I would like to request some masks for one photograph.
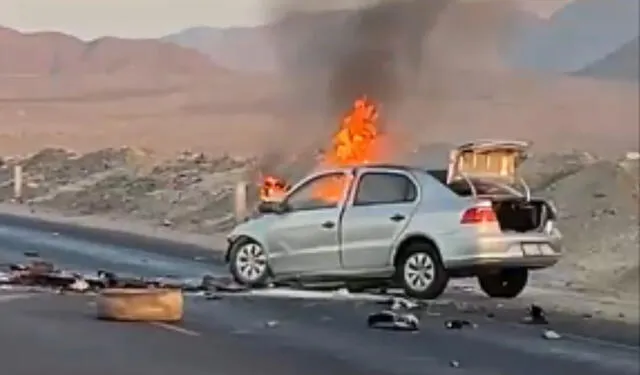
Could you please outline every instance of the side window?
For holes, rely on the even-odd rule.
[[[417,198],[417,189],[413,181],[403,174],[382,172],[370,172],[362,175],[358,185],[354,202],[354,206],[370,205],[375,204],[386,204],[412,202]]]
[[[348,181],[347,176],[343,173],[332,173],[319,176],[307,182],[291,193],[288,197],[286,201],[292,211],[308,210],[337,207],[343,198],[345,191],[348,186]]]

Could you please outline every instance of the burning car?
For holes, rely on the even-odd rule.
[[[232,275],[239,284],[256,287],[275,281],[364,283],[379,286],[401,286],[409,296],[428,299],[439,297],[452,277],[477,277],[484,292],[491,297],[514,298],[526,287],[530,270],[546,268],[558,263],[562,250],[562,236],[555,225],[557,214],[552,202],[532,196],[526,184],[518,175],[518,165],[526,159],[529,143],[518,141],[488,140],[465,143],[451,152],[448,170],[429,170],[416,167],[375,163],[365,160],[352,164],[354,152],[360,157],[370,155],[366,148],[349,146],[353,133],[348,126],[342,153],[335,151],[331,163],[282,192],[281,199],[262,201],[258,216],[238,225],[228,236],[227,260]],[[361,147],[367,138],[361,138]]]

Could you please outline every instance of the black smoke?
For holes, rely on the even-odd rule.
[[[269,8],[269,16],[278,20],[272,34],[280,65],[280,70],[291,90],[290,99],[303,107],[306,103],[309,109],[319,109],[332,116],[345,111],[354,99],[364,94],[383,105],[387,112],[419,81],[424,68],[425,40],[436,23],[439,14],[453,0],[382,0],[356,9],[333,11],[319,11],[309,12],[299,0],[280,0]]]

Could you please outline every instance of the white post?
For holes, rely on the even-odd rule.
[[[14,198],[19,201],[21,200],[22,196],[23,175],[22,170],[22,166],[20,165],[15,165],[14,168],[14,176],[13,180],[14,184],[13,183],[14,191]]]
[[[245,181],[241,181],[236,184],[235,193],[234,210],[235,218],[236,222],[241,222],[246,218],[247,212],[247,200],[248,186]]]

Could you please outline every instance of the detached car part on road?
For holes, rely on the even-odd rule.
[[[228,236],[229,245],[226,258],[235,281],[247,286],[260,287],[272,280],[276,281],[369,283],[368,286],[399,285],[412,297],[431,299],[441,295],[451,277],[478,277],[481,288],[491,297],[515,298],[527,284],[529,270],[545,268],[556,264],[562,254],[561,234],[555,226],[557,214],[553,205],[544,199],[531,197],[528,187],[517,175],[518,166],[526,157],[529,143],[514,141],[489,141],[469,142],[452,151],[448,170],[430,170],[398,165],[368,165],[326,170],[312,174],[295,185],[280,202],[262,202],[258,215],[238,225]]]

